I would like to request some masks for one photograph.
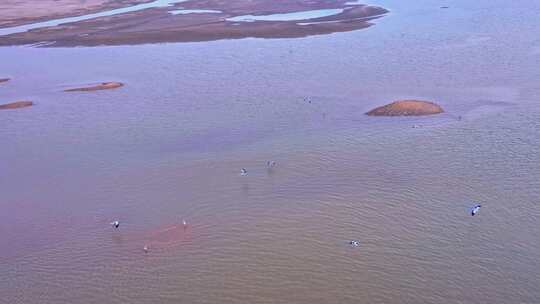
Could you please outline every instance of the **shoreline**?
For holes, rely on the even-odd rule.
[[[165,7],[155,7],[131,12],[68,23],[0,36],[0,46],[31,45],[38,47],[60,47],[118,45],[131,45],[153,43],[210,41],[226,39],[257,38],[297,38],[310,36],[352,31],[366,28],[374,25],[370,21],[383,17],[388,11],[381,7],[357,4],[348,4],[347,0],[330,1],[326,0],[302,1],[291,3],[278,3],[261,0],[257,1],[237,0],[225,3],[218,0],[195,1],[190,0]],[[259,16],[296,13],[300,15],[304,12],[340,9],[340,13],[324,16],[310,16],[305,19],[283,20],[258,20],[234,21],[230,18],[242,16]],[[212,12],[173,14],[169,12],[179,9],[186,10],[215,10]],[[0,23],[2,18],[0,13]]]
[[[10,18],[6,15],[10,6],[18,5],[18,11],[12,12],[15,14],[23,10],[26,12],[35,12],[37,8],[35,2],[27,3],[22,1],[7,0],[0,4],[0,29],[24,25],[56,19],[70,17],[75,17],[115,9],[127,7],[139,4],[149,3],[156,0],[121,0],[117,1],[101,0],[89,0],[90,4],[95,2],[95,4],[88,8],[78,7],[67,11],[54,13],[20,17],[16,16]],[[71,2],[79,2],[72,0],[59,0],[67,3],[58,3],[58,1],[50,0],[41,0],[42,5],[47,1],[51,3],[46,5],[50,6],[54,5],[59,6],[59,5],[72,6]]]

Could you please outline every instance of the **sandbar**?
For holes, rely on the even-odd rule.
[[[373,116],[415,116],[432,115],[442,113],[445,111],[439,105],[433,102],[428,101],[414,100],[400,100],[374,109],[366,113],[366,115]]]
[[[173,42],[191,42],[254,37],[259,38],[293,38],[359,30],[373,25],[370,21],[385,15],[388,11],[381,7],[357,4],[349,4],[347,0],[309,0],[287,1],[255,0],[189,0],[166,7],[157,7],[110,16],[101,17],[48,27],[34,29],[24,32],[14,33],[1,36],[0,46],[15,45],[34,45],[40,47],[93,46]],[[334,15],[300,20],[291,20],[238,22],[231,18],[246,15],[265,15],[293,13],[332,9],[342,9],[342,12]],[[97,0],[90,0],[78,7],[75,0],[62,0],[58,2],[70,2],[72,8],[51,12],[48,16],[79,15],[111,7],[111,1]],[[1,9],[10,6],[4,3],[0,7],[0,25],[18,23],[13,17],[17,15],[12,7],[10,15]],[[24,12],[34,10],[40,1],[22,0],[7,0],[13,6],[14,1],[23,4],[20,11]],[[172,14],[168,12],[180,9],[214,11],[205,13]],[[116,6],[145,2],[149,1],[126,0],[117,2]],[[42,21],[44,17],[27,13],[29,17],[21,18],[27,23],[32,18]],[[49,6],[61,6],[57,2],[50,0],[44,2],[55,2]]]
[[[119,88],[123,86],[125,84],[118,82],[103,82],[98,84],[81,87],[74,88],[63,90],[66,92],[84,92],[95,91],[113,89]]]
[[[33,105],[33,102],[31,101],[18,101],[9,103],[5,104],[1,104],[0,106],[0,110],[16,109],[20,108],[29,107]]]
[[[118,0],[114,1],[108,0],[38,0],[2,0],[0,3],[0,28],[9,27],[71,16],[78,16],[111,9],[120,8],[153,1],[154,0]]]

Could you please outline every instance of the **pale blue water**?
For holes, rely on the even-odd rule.
[[[306,20],[310,19],[326,17],[342,13],[345,9],[322,9],[320,10],[314,10],[298,12],[289,13],[285,13],[265,15],[245,15],[232,17],[227,19],[227,21],[236,22],[242,22],[265,21],[287,21]]]
[[[367,2],[362,2],[362,0],[356,0],[354,1],[350,1],[345,3],[345,5],[365,5],[366,3]]]
[[[181,9],[177,10],[173,10],[168,12],[174,15],[192,14],[207,13],[222,13],[221,11],[215,10],[194,9]]]

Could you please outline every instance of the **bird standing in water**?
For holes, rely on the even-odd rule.
[[[242,167],[240,175],[242,176],[246,176],[247,175],[247,171],[244,167],[243,169]]]
[[[183,219],[182,224],[183,224],[183,228],[186,229],[188,225],[185,219]]]
[[[119,228],[120,222],[118,220],[114,220],[116,221],[111,222],[111,224],[114,228],[118,229],[116,228]]]
[[[479,204],[475,206],[471,209],[471,215],[474,216],[478,213],[481,207],[481,205]]]

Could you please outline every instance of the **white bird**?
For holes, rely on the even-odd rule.
[[[479,204],[475,206],[471,209],[471,215],[474,216],[479,212],[481,205]]]
[[[116,221],[111,222],[111,225],[115,228],[119,228],[120,222],[118,220],[114,220]]]
[[[359,246],[359,242],[355,240],[351,240],[349,243],[350,245],[354,247],[358,247]]]
[[[267,166],[268,168],[272,168],[272,167],[276,166],[276,162],[274,161],[267,161]]]
[[[187,228],[187,223],[185,219],[183,219],[182,223],[184,228]]]
[[[148,245],[145,245],[143,248],[144,252],[147,253],[148,253],[149,249]]]
[[[242,167],[240,175],[242,176],[246,176],[247,175],[247,171],[244,167],[243,169]]]

